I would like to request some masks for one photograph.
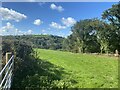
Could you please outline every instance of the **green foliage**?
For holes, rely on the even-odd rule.
[[[22,35],[18,36],[4,36],[4,38],[10,40],[10,38],[14,41],[19,41],[17,42],[21,41],[21,43],[25,43],[24,42],[28,45],[29,45],[34,48],[38,48],[49,49],[54,49],[54,50],[58,49],[62,49],[62,43],[64,39],[65,38],[57,36],[49,35]]]
[[[104,11],[102,15],[103,20],[104,19],[107,19],[109,22],[115,26],[117,26],[120,30],[120,1],[118,4],[112,5],[112,8],[108,8],[110,9]]]
[[[111,43],[110,47],[111,49],[116,50],[116,49],[120,51],[120,1],[119,3],[114,5],[110,8],[109,9],[104,11],[102,15],[102,18],[108,22],[109,22],[111,26],[111,30],[108,32],[112,33],[110,35],[110,45]]]
[[[39,48],[50,49],[54,49],[54,50],[58,49],[62,49],[62,42],[64,38],[58,36],[48,35],[28,35],[26,36],[15,36],[19,39],[24,39],[22,40],[29,42],[30,45],[35,48]],[[20,38],[19,37],[22,37]]]
[[[67,85],[65,85],[58,83],[61,85],[57,86],[59,84],[57,84],[59,81],[62,83],[68,83],[66,82],[60,81],[61,80],[62,76],[60,76],[64,73],[64,69],[51,63],[40,59],[35,59],[34,57],[30,57],[28,58],[27,58],[23,61],[25,62],[20,63],[20,65],[18,66],[20,66],[15,72],[13,80],[13,84],[12,88],[21,88],[21,87],[26,89],[29,88],[39,88],[43,89],[47,88],[51,89],[49,88],[58,88],[67,87]]]
[[[116,49],[119,51],[120,51],[120,3],[117,4],[112,6],[112,8],[108,8],[110,9],[104,11],[102,15],[103,20],[95,19],[97,18],[91,19],[89,19],[81,20],[74,25],[71,29],[72,33],[71,35],[67,37],[67,40],[64,40],[64,41],[63,45],[65,50],[74,52],[79,53],[86,53],[84,52],[97,53],[95,52],[100,53],[98,52],[105,53],[114,53]],[[65,48],[65,45],[69,45],[67,46]]]
[[[91,53],[95,52],[99,52],[100,50],[100,45],[97,41],[97,36],[96,31],[97,33],[96,27],[96,23],[93,23],[99,20],[95,19],[87,19],[85,20],[81,20],[75,24],[72,28],[72,33],[68,38],[68,46],[69,46],[71,51],[76,52],[83,52],[81,53],[89,52],[93,52]]]

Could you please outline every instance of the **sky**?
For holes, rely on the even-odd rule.
[[[6,35],[10,34],[14,35],[31,34],[49,34],[66,37],[71,34],[71,27],[78,21],[85,19],[97,18],[101,18],[101,14],[106,10],[109,8],[111,8],[113,4],[117,4],[113,2],[43,2],[45,3],[39,2],[4,2],[3,1],[2,6],[0,9],[0,13],[2,16],[2,26],[0,30],[1,33],[2,31],[2,35]]]

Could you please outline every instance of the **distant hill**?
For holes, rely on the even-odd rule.
[[[6,41],[12,40],[10,41],[15,41],[19,42],[20,41],[25,42],[32,46],[34,48],[50,49],[56,50],[57,49],[62,49],[62,45],[64,38],[59,36],[47,35],[21,35],[17,36],[3,36],[3,41],[7,40]]]

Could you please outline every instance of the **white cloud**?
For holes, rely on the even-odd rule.
[[[14,25],[13,25],[9,22],[7,22],[5,27],[4,25],[0,30],[3,32],[8,32],[10,30],[14,29]]]
[[[68,27],[69,27],[75,24],[76,22],[76,20],[75,19],[71,17],[65,18],[63,17],[61,21],[62,21],[62,23]]]
[[[69,31],[69,35],[73,33],[72,31]]]
[[[66,27],[59,24],[55,22],[51,22],[50,27],[57,29],[65,29]]]
[[[47,35],[47,33],[45,29],[42,29],[41,32],[43,35]]]
[[[17,28],[14,30],[15,34],[13,35],[23,35],[25,33],[22,31],[17,29]]]
[[[43,35],[47,35],[47,33],[42,33]]]
[[[6,26],[1,27],[0,30],[0,35],[25,35],[32,34],[34,32],[32,30],[24,31],[19,30],[13,25],[9,22],[8,23],[7,21]]]
[[[54,4],[51,4],[50,7],[52,10],[56,10],[60,12],[64,11],[64,8],[62,6],[58,6]]]
[[[38,25],[38,26],[42,24],[43,23],[40,19],[36,19],[33,24]]]
[[[32,30],[28,30],[27,33],[28,34],[32,34],[33,31]]]
[[[75,19],[71,17],[65,18],[64,17],[61,19],[62,25],[55,22],[51,22],[50,26],[53,28],[60,29],[67,29],[65,28],[70,27],[76,23],[76,20]]]
[[[8,22],[5,24],[7,25],[0,28],[1,35],[15,35],[16,33],[16,32],[20,31],[18,29],[13,26],[15,25],[13,25],[9,22]]]
[[[11,9],[1,7],[0,10],[0,16],[2,16],[2,20],[13,20],[17,22],[18,22],[23,19],[26,19],[28,17],[26,15],[22,14]]]
[[[33,32],[31,29],[27,31],[24,31],[18,30],[15,35],[31,35]]]
[[[43,34],[46,30],[44,29],[42,30]]]

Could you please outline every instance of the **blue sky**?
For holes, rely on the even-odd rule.
[[[2,24],[5,29],[6,23],[8,23],[8,26],[14,26],[10,28],[13,28],[18,29],[20,32],[32,34],[50,34],[62,36],[66,36],[70,35],[71,32],[70,31],[71,26],[73,26],[76,22],[77,21],[84,19],[88,19],[97,17],[100,18],[103,11],[111,7],[111,6],[116,3],[110,2],[94,2],[96,3],[92,2],[75,2],[77,3],[69,2],[64,3],[60,2],[61,3],[57,2],[53,3],[53,2],[48,3],[30,2],[9,2],[9,3],[6,2],[2,3],[2,5],[3,8],[7,8],[8,10],[12,9],[15,14],[16,12],[20,14],[21,17],[18,17],[19,16],[18,14],[15,15],[18,15],[17,18],[17,19],[21,19],[18,21],[15,20],[16,16],[13,15],[10,18],[8,14],[7,16],[6,13],[4,9],[2,10],[4,13],[5,19],[3,19]],[[14,33],[14,31],[10,31],[13,33]],[[14,19],[13,16],[15,17]]]

